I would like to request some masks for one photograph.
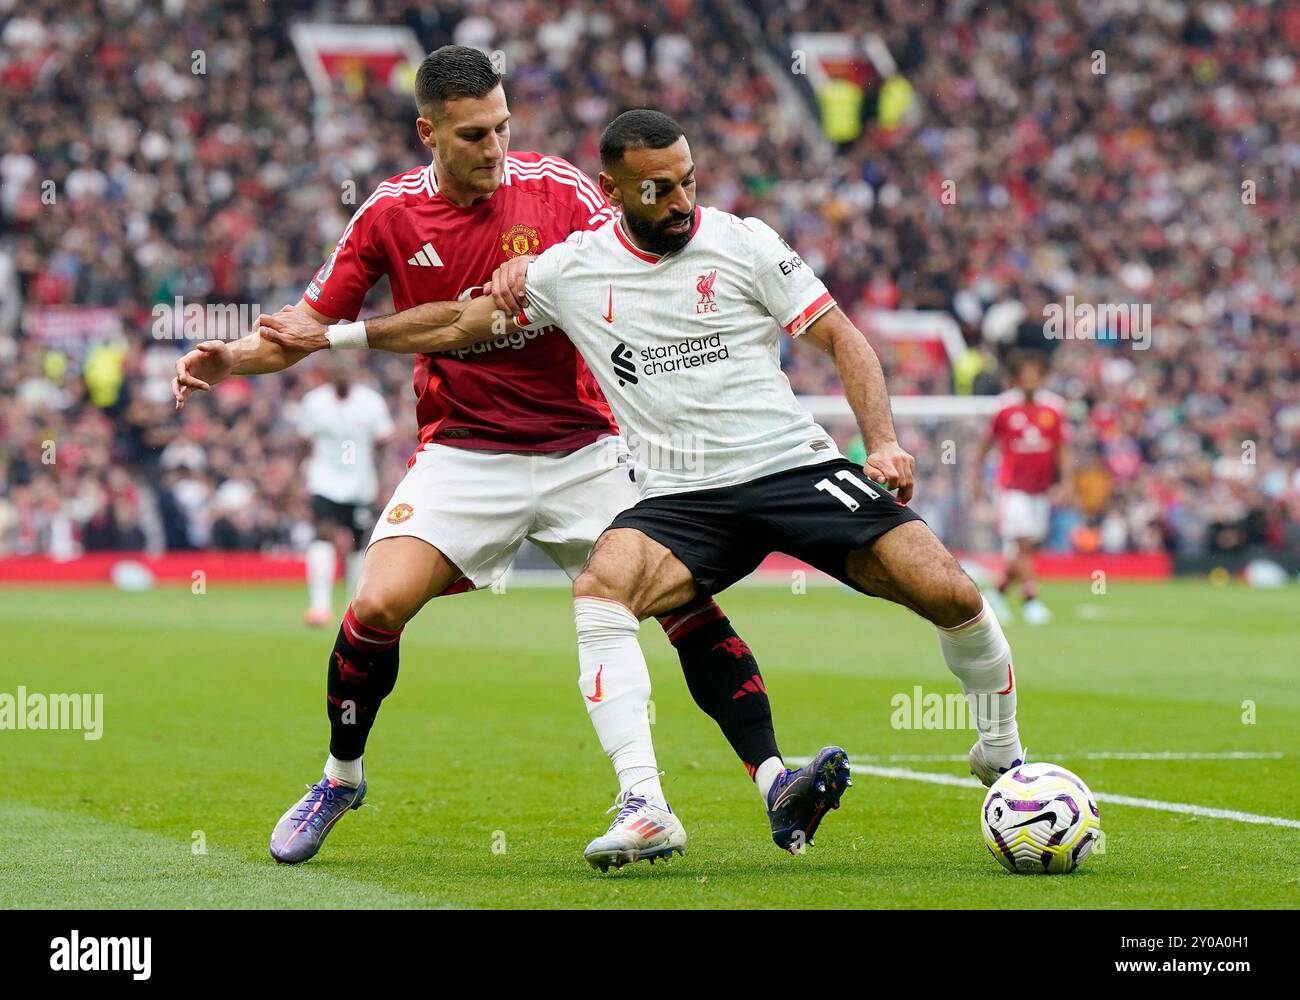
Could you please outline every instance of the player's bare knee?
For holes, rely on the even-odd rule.
[[[962,621],[968,621],[976,616],[983,610],[984,598],[975,582],[963,571],[959,571],[958,578],[956,582],[956,611],[964,616]]]
[[[573,582],[573,598],[596,598],[613,601],[623,605],[635,614],[638,610],[633,607],[633,595],[629,593],[620,574],[614,573],[600,563],[590,562]]]
[[[628,538],[628,532],[611,529],[603,533],[596,541],[585,565],[573,583],[572,593],[575,599],[585,597],[609,600],[623,605],[639,618],[643,616],[639,606],[636,584],[642,560],[635,538]]]
[[[983,606],[983,598],[978,588],[966,573],[955,564],[937,580],[927,608],[927,617],[935,624],[948,629],[970,621],[979,614]]]
[[[363,583],[352,600],[353,613],[360,622],[376,628],[394,631],[401,630],[419,608],[411,607],[412,602],[395,590],[374,587],[366,588]]]

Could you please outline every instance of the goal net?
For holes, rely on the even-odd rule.
[[[916,458],[916,490],[911,504],[950,548],[974,551],[989,551],[997,545],[987,518],[975,516],[969,497],[975,454],[995,406],[995,396],[897,396],[892,399],[895,426],[901,446]],[[849,459],[860,460],[865,457],[852,413],[844,396],[802,396],[800,401],[839,443]]]

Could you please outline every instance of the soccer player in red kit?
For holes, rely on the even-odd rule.
[[[1042,353],[1025,351],[1013,355],[1008,364],[1013,387],[998,397],[998,406],[976,458],[974,496],[977,501],[982,494],[982,471],[987,454],[996,446],[999,451],[997,514],[1006,563],[998,588],[986,594],[998,617],[1006,622],[1012,615],[1005,595],[1018,582],[1024,599],[1022,611],[1026,623],[1036,625],[1050,622],[1051,614],[1037,595],[1033,556],[1048,534],[1051,508],[1051,492],[1058,483],[1067,491],[1073,481],[1064,399],[1042,387],[1047,371],[1047,358]]]
[[[323,777],[281,818],[271,837],[271,854],[289,864],[312,858],[335,822],[367,794],[361,757],[378,708],[397,680],[399,638],[404,625],[433,597],[488,586],[506,571],[525,537],[540,547],[572,577],[580,572],[593,542],[616,514],[637,501],[628,452],[597,385],[568,338],[558,329],[505,332],[464,350],[416,355],[414,384],[420,444],[373,532],[357,588],[329,657],[326,699],[332,735]],[[508,152],[510,116],[500,78],[482,52],[448,45],[425,58],[416,79],[417,130],[432,162],[382,182],[357,211],[295,308],[346,337],[365,334],[364,324],[354,322],[368,290],[386,274],[399,311],[424,302],[465,299],[489,288],[503,305],[512,304],[508,286],[514,262],[520,265],[575,231],[598,228],[614,216],[602,193],[581,171],[555,156]],[[649,673],[606,667],[582,694],[592,722],[618,774],[621,790],[614,824],[588,847],[587,859],[598,868],[681,851],[686,832],[664,799],[648,723]],[[715,603],[704,598],[659,619],[679,654],[691,693],[752,769],[775,753],[770,708],[754,659]],[[177,362],[176,402],[229,376],[280,371],[306,356],[253,333],[234,343],[206,342]],[[733,697],[747,683],[758,695]]]

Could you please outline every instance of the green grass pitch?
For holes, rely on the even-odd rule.
[[[299,587],[168,589],[133,595],[92,588],[0,589],[5,651],[0,661],[0,692],[103,692],[103,737],[89,742],[78,732],[0,731],[0,907],[1295,907],[1300,901],[1300,829],[1106,802],[1106,794],[1300,820],[1300,648],[1295,587],[1272,592],[1177,581],[1161,586],[1114,583],[1100,596],[1083,583],[1045,588],[1057,622],[1045,628],[1009,627],[1020,688],[1020,726],[1033,760],[1053,759],[1079,772],[1100,797],[1106,848],[1069,877],[1013,876],[990,858],[977,832],[981,790],[863,773],[803,857],[773,848],[758,795],[714,725],[693,706],[669,645],[653,622],[641,631],[655,683],[654,732],[668,796],[690,833],[685,858],[598,875],[581,860],[585,843],[604,829],[616,786],[578,697],[570,604],[564,589],[515,589],[437,600],[405,631],[399,685],[383,709],[367,755],[369,800],[339,823],[319,857],[300,867],[275,866],[267,854],[268,833],[280,814],[320,772],[327,736],[322,679],[333,630],[311,631],[299,623],[305,595]],[[720,599],[763,666],[784,753],[804,757],[826,743],[841,743],[857,764],[963,776],[970,731],[891,728],[891,699],[900,694],[956,691],[929,626],[897,608],[835,588],[738,587]],[[1176,755],[1165,759],[1124,759],[1140,753]]]

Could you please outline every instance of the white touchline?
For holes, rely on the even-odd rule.
[[[1242,751],[1220,752],[1107,752],[1103,751],[1077,754],[1063,754],[1059,756],[1065,759],[1114,760],[1248,760],[1281,759],[1285,756],[1283,752],[1248,752]]]
[[[1033,754],[1044,760],[1168,760],[1172,761],[1195,760],[1272,760],[1285,758],[1284,752],[1247,752],[1243,751],[1221,752],[1124,752],[1098,751],[1098,752]],[[965,762],[968,758],[966,754],[850,754],[850,761],[918,762]],[[811,758],[789,758],[788,763],[799,762],[794,766],[800,766]]]
[[[1246,823],[1300,829],[1300,820],[1277,817],[1182,803],[1173,803],[1149,799],[1118,795],[1097,793],[1098,799],[1103,802],[1212,818],[1226,819]]]
[[[1095,792],[1099,802],[1194,815],[1209,818],[1225,819],[1246,823],[1300,829],[1300,820],[1249,813],[1212,807]],[[918,781],[935,784],[983,789],[982,785],[975,778],[928,772],[920,772],[905,768],[892,768],[854,763],[850,755],[853,774],[867,774],[879,777]],[[805,762],[790,758],[786,763],[798,766]]]

